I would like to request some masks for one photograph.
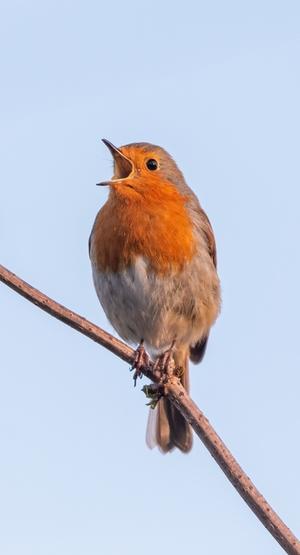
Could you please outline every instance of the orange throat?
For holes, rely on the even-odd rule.
[[[166,274],[174,270],[181,270],[186,263],[190,261],[195,251],[195,243],[192,224],[185,205],[186,199],[173,185],[166,183],[160,190],[149,188],[146,195],[135,192],[124,184],[112,187],[108,200],[97,215],[92,232],[90,257],[99,271],[119,272],[135,263],[136,258],[141,256],[148,261],[149,268],[159,274]]]

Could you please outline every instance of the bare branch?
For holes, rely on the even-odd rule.
[[[235,488],[262,523],[287,553],[291,555],[300,555],[300,542],[270,506],[239,465],[224,443],[217,434],[205,416],[194,403],[176,377],[170,377],[165,386],[165,394],[176,406],[190,424]],[[28,284],[0,265],[0,280],[40,308],[103,346],[131,365],[134,359],[134,351],[128,346],[88,320],[59,304]],[[143,373],[154,382],[158,382],[160,377],[159,373],[153,371],[153,362],[148,367],[143,369]]]

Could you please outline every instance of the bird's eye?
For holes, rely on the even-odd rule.
[[[154,159],[150,159],[148,160],[147,160],[146,164],[147,168],[151,171],[155,171],[158,167],[158,162]]]

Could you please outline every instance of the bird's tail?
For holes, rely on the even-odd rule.
[[[167,453],[176,447],[185,453],[189,452],[192,446],[192,429],[181,414],[171,403],[166,397],[159,400],[155,409],[150,409],[147,428],[146,439],[147,445],[151,448],[158,446],[163,453]],[[178,350],[174,353],[175,368],[182,368],[181,381],[186,390],[189,391],[189,381],[188,354],[186,351]]]

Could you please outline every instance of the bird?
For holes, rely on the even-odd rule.
[[[113,156],[114,172],[112,178],[97,185],[109,187],[108,199],[97,214],[89,239],[89,252],[95,289],[105,314],[115,330],[124,341],[137,346],[137,360],[148,354],[156,361],[160,361],[165,353],[171,353],[182,384],[189,392],[189,359],[196,364],[201,362],[205,353],[210,330],[220,312],[221,300],[220,283],[217,271],[216,244],[212,227],[194,192],[187,184],[181,171],[174,160],[163,147],[145,142],[133,143],[117,147],[106,139],[101,139]],[[146,436],[146,441],[150,449],[157,446],[162,453],[167,453],[176,448],[185,454],[191,450],[193,441],[191,427],[166,397],[162,397],[155,408],[150,408]],[[137,365],[135,380],[139,370]]]

